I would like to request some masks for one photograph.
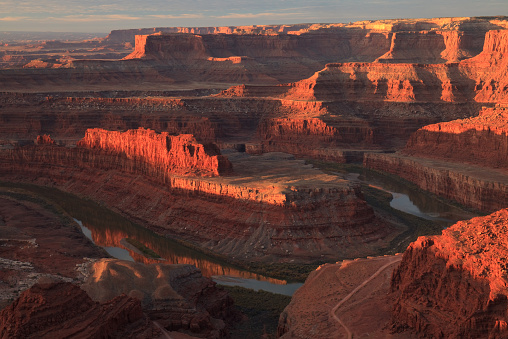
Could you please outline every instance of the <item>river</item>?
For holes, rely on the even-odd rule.
[[[120,259],[141,262],[147,264],[161,262],[172,264],[192,264],[199,268],[204,276],[210,277],[220,284],[240,286],[257,290],[261,289],[269,292],[287,295],[292,295],[302,284],[289,282],[264,276],[247,271],[216,258],[184,246],[174,240],[159,235],[134,223],[114,212],[92,201],[84,199],[54,189],[34,186],[31,188],[38,193],[49,197],[60,205],[79,225],[84,234],[97,245],[102,247],[113,257]],[[391,193],[393,197],[390,205],[394,208],[434,222],[445,222],[445,227],[459,220],[470,218],[475,215],[464,215],[464,211],[438,200],[423,192],[406,186],[398,181],[371,171],[366,170],[362,173],[349,173],[341,175],[350,180],[363,183]],[[147,257],[129,242],[135,241],[156,253],[160,258]]]
[[[447,202],[443,199],[439,199],[433,195],[416,188],[411,185],[406,185],[401,181],[367,169],[363,169],[362,173],[348,173],[342,176],[351,181],[358,182],[369,185],[371,187],[390,193],[393,199],[390,202],[390,206],[395,209],[430,221],[439,223],[445,228],[458,221],[473,218],[477,215]]]

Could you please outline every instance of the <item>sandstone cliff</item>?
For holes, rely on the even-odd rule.
[[[410,157],[399,154],[366,154],[364,156],[364,165],[368,168],[394,174],[417,185],[423,189],[481,211],[492,212],[508,206],[508,174],[504,171],[472,165],[466,166],[460,163],[453,163],[442,160]]]
[[[80,338],[101,337],[152,338],[160,335],[160,331],[148,318],[143,312],[139,300],[122,295],[100,304],[95,302],[79,287],[70,283],[54,283],[50,284],[38,284],[23,292],[20,297],[9,306],[0,312],[0,330],[1,338],[54,338],[73,337]]]
[[[158,232],[178,237],[228,256],[263,260],[267,259],[308,261],[314,258],[340,257],[375,252],[376,248],[382,247],[396,231],[377,219],[372,210],[363,199],[359,187],[336,177],[325,174],[285,155],[269,154],[259,157],[252,157],[239,153],[229,155],[230,161],[234,158],[235,176],[219,177],[208,177],[184,176],[158,170],[147,164],[137,162],[120,155],[81,147],[72,148],[49,145],[23,147],[0,152],[2,175],[10,180],[19,181],[29,181],[52,186],[99,201]]]
[[[463,163],[470,163],[487,167],[504,169],[508,167],[508,141],[507,137],[508,131],[508,108],[500,106],[493,108],[483,108],[477,117],[430,125],[423,127],[412,135],[403,151],[405,154],[413,156],[439,159]]]
[[[459,222],[446,230],[440,236],[422,237],[410,245],[405,252],[400,266],[394,271],[392,279],[392,290],[398,294],[392,317],[392,322],[395,330],[403,330],[408,327],[422,337],[445,338],[505,338],[508,334],[507,301],[508,289],[506,251],[506,234],[508,211],[504,209],[487,216]]]
[[[330,101],[350,100],[421,102],[467,102],[471,101],[484,102],[502,102],[507,100],[506,91],[507,71],[505,54],[508,43],[508,30],[498,30],[486,32],[482,52],[476,56],[457,63],[438,64],[406,63],[335,63],[327,64],[324,70],[315,73],[312,77],[290,85],[285,98]]]
[[[137,130],[130,130],[125,132],[109,131],[101,129],[91,129],[87,130],[85,137],[77,143],[77,147],[81,147],[123,156],[135,163],[141,162],[156,170],[174,174],[210,176],[216,176],[225,174],[231,171],[232,167],[230,162],[224,157],[220,155],[220,150],[213,144],[202,145],[198,143],[192,135],[171,136],[166,132],[159,134],[154,131],[141,128]]]

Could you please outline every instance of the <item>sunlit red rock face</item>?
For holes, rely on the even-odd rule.
[[[410,245],[404,254],[402,262],[392,276],[392,290],[398,294],[392,317],[393,329],[402,331],[408,327],[422,336],[437,338],[505,338],[508,334],[507,300],[508,294],[506,243],[506,235],[508,224],[508,211],[504,209],[487,216],[475,218],[467,221],[462,221],[447,229],[440,236],[422,237]]]
[[[416,184],[420,187],[442,196],[483,211],[492,212],[507,206],[508,174],[505,169],[508,163],[506,155],[508,147],[507,140],[507,108],[501,105],[491,108],[483,108],[477,117],[457,120],[425,126],[413,134],[404,149],[399,154],[365,154],[364,163],[367,167],[395,174]]]
[[[334,101],[343,100],[394,101],[399,102],[502,102],[508,100],[506,88],[508,79],[507,72],[506,49],[508,45],[508,30],[487,31],[482,52],[475,57],[458,62],[443,64],[401,63],[336,63],[330,64],[310,78],[290,85],[286,98],[312,100]]]
[[[507,206],[508,174],[505,170],[507,161],[506,156],[506,119],[507,81],[506,53],[508,44],[508,30],[488,31],[483,51],[477,56],[459,63],[458,68],[475,86],[469,89],[469,100],[490,102],[490,106],[482,109],[477,117],[438,123],[421,128],[412,135],[406,146],[398,155],[383,155],[369,154],[365,156],[364,163],[367,167],[395,174],[415,183],[422,188],[480,210],[491,212]],[[459,98],[452,90],[452,97]]]
[[[101,129],[91,129],[87,130],[85,137],[77,143],[77,147],[81,147],[124,156],[135,163],[140,162],[145,163],[154,170],[176,174],[210,176],[224,175],[232,170],[231,163],[220,154],[220,150],[213,144],[202,145],[198,143],[192,135],[184,135],[172,136],[165,132],[159,134],[154,131],[141,128],[137,130],[130,130],[125,132],[109,131]]]
[[[378,219],[363,199],[359,187],[339,178],[325,174],[283,154],[269,154],[255,158],[241,153],[235,154],[235,175],[224,177],[208,177],[186,176],[159,170],[148,163],[137,161],[119,153],[87,148],[81,146],[69,147],[49,145],[29,146],[3,150],[0,154],[2,161],[1,171],[5,178],[16,181],[28,181],[52,186],[99,201],[150,228],[157,232],[178,237],[228,256],[264,260],[294,260],[306,262],[315,258],[351,256],[374,253],[378,248],[386,245],[395,230]],[[147,146],[153,147],[150,139]]]
[[[457,120],[425,126],[412,135],[403,151],[406,155],[440,159],[464,163],[471,163],[482,166],[496,168],[508,168],[508,107],[499,106],[494,108],[483,108],[478,117]]]
[[[103,337],[148,338],[159,336],[161,332],[148,318],[143,312],[139,300],[122,295],[111,299],[101,304],[95,302],[81,289],[76,285],[69,283],[50,283],[46,284],[38,284],[23,292],[19,298],[0,312],[0,338],[24,338]]]
[[[77,44],[59,42],[38,46],[34,50],[20,51],[0,48],[0,56],[8,67],[22,66],[31,67],[24,72],[0,72],[0,80],[6,89],[36,87],[42,84],[64,88],[76,87],[100,88],[114,88],[120,81],[124,88],[142,88],[141,84],[151,83],[156,88],[175,86],[192,81],[230,84],[237,83],[275,84],[298,81],[310,76],[328,63],[339,62],[382,62],[435,63],[454,62],[475,56],[480,52],[486,31],[507,28],[506,19],[500,18],[457,18],[367,21],[345,24],[320,24],[220,27],[157,27],[148,29],[115,31],[106,39]],[[119,61],[135,42],[135,50],[123,61]],[[44,53],[34,60],[34,51],[40,53]],[[69,56],[68,49],[74,50]]]

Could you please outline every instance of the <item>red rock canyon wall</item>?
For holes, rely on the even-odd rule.
[[[417,332],[421,337],[448,338],[505,338],[508,333],[507,303],[508,295],[506,275],[506,234],[508,211],[504,209],[487,216],[475,218],[467,221],[462,221],[447,229],[439,236],[421,237],[409,246],[405,252],[400,266],[394,271],[392,278],[392,290],[398,294],[392,317],[392,322],[395,330],[403,330],[408,327]]]

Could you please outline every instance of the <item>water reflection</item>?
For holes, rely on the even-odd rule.
[[[113,246],[114,247],[109,247],[105,245],[99,244],[95,241],[91,231],[89,228],[85,227],[81,221],[74,218],[75,221],[77,222],[85,236],[93,242],[98,245],[104,248],[105,251],[113,257],[118,259],[130,261],[135,261],[131,255],[130,255],[128,250],[121,248]]]
[[[84,234],[96,244],[102,247],[115,258],[140,262],[147,264],[164,262],[170,264],[190,264],[199,267],[205,277],[216,277],[217,282],[236,281],[235,285],[264,290],[275,293],[290,295],[303,284],[288,284],[287,281],[267,277],[243,270],[204,254],[181,245],[173,240],[160,236],[153,232],[137,225],[117,214],[89,200],[83,200],[62,192],[58,194],[65,195],[65,199],[59,199],[58,203],[78,222]],[[133,246],[126,242],[126,239],[134,239],[153,251],[162,258],[153,258],[146,256]],[[224,276],[228,279],[219,279],[218,276]]]
[[[372,187],[385,191],[392,194],[392,199],[389,205],[393,208],[424,219],[438,222],[443,224],[443,226],[448,226],[460,220],[469,219],[476,216],[475,214],[468,212],[437,199],[430,195],[417,189],[415,189],[401,182],[384,175],[366,169],[360,173],[348,173],[345,177],[350,180],[357,181],[367,184]]]

